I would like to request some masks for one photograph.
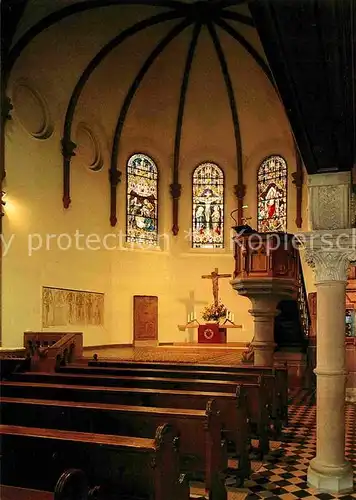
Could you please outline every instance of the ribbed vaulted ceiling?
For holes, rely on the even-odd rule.
[[[247,58],[264,79],[273,93],[274,83],[245,0],[220,0],[198,1],[162,0],[158,1],[92,0],[65,1],[61,0],[40,3],[29,0],[19,25],[6,61],[5,80],[10,78],[12,70],[25,54],[36,50],[36,44],[43,34],[53,32],[54,53],[68,52],[68,64],[62,71],[76,74],[67,102],[63,126],[62,145],[64,168],[64,206],[68,207],[70,203],[70,164],[76,146],[73,134],[73,124],[83,95],[93,82],[98,71],[109,61],[112,54],[118,54],[112,73],[118,73],[120,64],[130,65],[137,55],[136,39],[141,40],[139,62],[129,81],[125,81],[125,91],[116,116],[110,154],[111,212],[111,224],[116,225],[116,187],[121,174],[117,167],[121,140],[130,110],[141,88],[151,77],[152,69],[171,47],[180,42],[180,53],[177,57],[179,85],[176,102],[173,148],[172,182],[171,189],[173,199],[178,199],[180,194],[179,167],[183,125],[186,111],[189,89],[196,65],[207,59],[207,75],[208,79],[210,59],[215,58],[214,69],[218,66],[223,85],[225,96],[213,95],[211,103],[218,108],[223,101],[228,103],[230,127],[234,143],[236,163],[236,193],[241,213],[244,187],[242,166],[243,152],[239,116],[239,105],[234,84],[239,76],[235,70],[233,76],[230,67],[233,59]],[[61,28],[70,25],[74,31],[76,20],[82,20],[84,15],[87,21],[88,39],[76,40],[77,45],[70,47],[70,34]],[[91,52],[91,57],[86,57],[79,63],[72,58],[80,52],[80,43],[87,44],[86,53]],[[211,49],[209,55],[203,53],[200,44],[202,39],[208,41]],[[240,78],[247,79],[245,67],[241,72]],[[236,48],[236,55],[231,55],[231,42]],[[111,107],[111,102],[104,102],[105,110]],[[121,46],[125,48],[125,55],[120,57]],[[145,32],[150,35],[145,42]],[[117,19],[118,29],[114,28]],[[147,105],[154,107],[154,102]],[[154,89],[151,94],[154,100]]]

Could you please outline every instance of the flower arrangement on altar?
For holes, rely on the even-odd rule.
[[[213,321],[218,322],[222,319],[226,319],[227,315],[227,311],[228,312],[226,307],[223,303],[219,302],[218,304],[214,304],[214,303],[210,305],[205,307],[202,314],[202,318],[206,321]]]

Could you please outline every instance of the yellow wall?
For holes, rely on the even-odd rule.
[[[109,223],[109,195],[108,172],[113,133],[120,108],[129,85],[154,43],[164,35],[172,23],[142,33],[113,52],[95,72],[83,92],[74,118],[73,139],[82,138],[75,130],[84,123],[97,138],[103,162],[102,171],[91,172],[86,165],[93,155],[90,144],[78,144],[78,155],[72,159],[71,180],[72,204],[68,210],[62,209],[62,158],[60,150],[64,116],[72,89],[85,65],[105,41],[103,31],[96,28],[105,23],[107,36],[148,13],[135,7],[128,15],[114,19],[109,9],[103,9],[98,19],[91,13],[66,20],[38,36],[25,50],[14,68],[9,87],[9,95],[15,94],[19,81],[25,81],[47,104],[53,135],[43,140],[32,137],[21,122],[32,124],[36,116],[25,96],[14,101],[13,120],[7,124],[6,153],[7,175],[5,185],[7,203],[3,223],[5,243],[13,238],[11,247],[3,259],[3,346],[8,347],[21,345],[24,330],[41,330],[41,288],[47,286],[105,292],[105,327],[84,327],[84,345],[132,342],[133,314],[133,295],[157,295],[159,299],[159,342],[184,342],[196,339],[196,332],[179,332],[177,325],[185,322],[189,310],[186,304],[190,294],[194,294],[196,315],[212,300],[210,281],[200,278],[217,266],[222,273],[232,272],[234,267],[230,236],[230,213],[236,206],[233,190],[236,180],[236,154],[231,117],[224,83],[211,42],[204,32],[201,36],[193,64],[184,117],[180,161],[180,178],[182,193],[179,208],[180,233],[176,238],[171,235],[172,220],[169,187],[172,177],[175,126],[181,79],[191,30],[187,30],[158,58],[140,87],[128,114],[119,150],[118,168],[124,173],[118,191],[118,225],[113,230]],[[296,191],[291,176],[296,168],[293,141],[284,111],[271,85],[261,71],[226,34],[221,37],[232,77],[240,121],[247,209],[244,215],[252,217],[251,225],[256,225],[256,174],[259,163],[269,154],[281,154],[288,162],[288,231],[295,232]],[[50,249],[43,248],[28,255],[28,239],[37,232],[45,245],[46,235],[65,233],[73,239],[76,231],[84,235],[97,234],[101,241],[106,234],[115,233],[119,240],[125,229],[125,163],[132,152],[142,152],[154,157],[159,169],[159,229],[163,244],[156,250],[133,249],[124,244],[113,250],[60,250],[56,238],[50,239]],[[214,161],[223,168],[226,179],[225,215],[225,250],[193,250],[186,234],[191,224],[191,177],[193,169],[202,161]],[[220,282],[220,297],[244,328],[229,331],[229,341],[249,341],[252,337],[252,320],[248,312],[250,300],[237,296],[226,279]],[[62,244],[68,240],[68,236],[62,236]]]

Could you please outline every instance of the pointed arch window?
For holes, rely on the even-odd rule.
[[[192,234],[192,244],[193,248],[224,248],[224,174],[222,170],[217,164],[206,162],[197,166],[194,171],[192,180],[193,188]]]
[[[127,230],[126,241],[131,242],[152,245],[157,245],[158,237],[158,169],[154,161],[148,156],[144,154],[138,153],[130,157],[127,164],[127,209],[126,220]]]
[[[258,232],[269,232],[276,231],[285,232],[287,229],[287,166],[286,162],[281,156],[273,155],[265,159],[261,164],[258,170],[257,181],[257,208]]]

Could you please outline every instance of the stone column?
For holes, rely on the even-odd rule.
[[[262,297],[255,297],[251,299],[253,307],[248,311],[254,317],[254,337],[252,343],[254,354],[254,365],[263,366],[273,366],[274,362],[274,350],[276,345],[274,341],[274,318],[278,313],[276,309],[277,304],[277,300],[268,300]]]
[[[246,296],[251,300],[252,308],[248,311],[254,317],[254,335],[251,344],[253,348],[254,358],[254,364],[261,366],[273,366],[274,358],[274,350],[276,345],[274,341],[274,319],[278,314],[277,305],[283,299],[291,298],[295,293],[296,287],[295,280],[287,278],[280,279],[270,278],[249,278],[245,279],[235,278],[230,282],[233,288],[242,296]]]
[[[306,261],[314,269],[316,278],[317,300],[317,365],[315,372],[317,379],[317,443],[316,456],[310,463],[308,474],[308,484],[320,490],[335,493],[347,492],[353,489],[353,478],[351,465],[345,460],[345,385],[346,381],[345,362],[345,307],[347,272],[353,252],[352,248],[340,248],[337,244],[337,239],[342,233],[335,230],[329,233],[323,232],[311,233],[311,238],[306,241]],[[332,248],[321,241],[326,234],[333,244]],[[356,244],[356,234],[353,242]],[[330,239],[331,234],[334,240]]]
[[[351,465],[345,460],[345,384],[346,380],[345,363],[345,311],[347,272],[350,262],[356,260],[356,231],[351,228],[351,179],[350,172],[345,173],[319,174],[309,176],[309,221],[312,231],[299,236],[300,242],[305,251],[305,260],[314,269],[317,294],[317,365],[315,372],[317,379],[317,436],[316,457],[311,460],[308,472],[308,484],[319,490],[336,494],[353,490],[353,475]]]

